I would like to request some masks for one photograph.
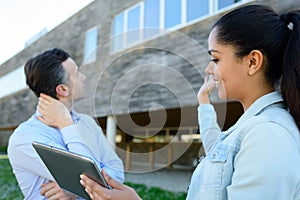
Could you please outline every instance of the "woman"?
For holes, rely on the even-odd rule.
[[[274,199],[279,200],[300,199],[300,138],[299,134],[300,118],[300,11],[294,11],[280,16],[273,10],[267,6],[255,5],[250,5],[235,10],[227,14],[217,21],[209,35],[208,44],[211,60],[206,69],[208,76],[205,80],[205,84],[200,88],[198,95],[199,104],[198,113],[201,137],[207,155],[199,164],[193,174],[188,192],[187,199],[221,200],[232,199],[252,199],[259,200]],[[222,133],[216,122],[216,114],[213,107],[210,103],[209,94],[212,88],[216,88],[221,99],[233,99],[238,101],[243,105],[244,113],[233,127]],[[110,191],[105,191],[83,175],[82,183],[90,194],[97,199],[105,199],[109,196],[115,200],[115,190],[134,195],[130,199],[138,199],[137,195],[131,190],[117,184],[117,189]],[[276,91],[276,86],[280,84],[282,93]]]

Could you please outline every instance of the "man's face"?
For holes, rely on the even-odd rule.
[[[79,100],[83,99],[85,96],[84,83],[83,83],[86,78],[86,76],[80,72],[78,67],[74,61],[73,59],[69,58],[66,61],[62,62],[62,66],[63,66],[68,78],[68,81],[67,85],[69,86],[70,90],[70,96],[69,94],[70,100],[69,98],[70,103],[74,103]]]

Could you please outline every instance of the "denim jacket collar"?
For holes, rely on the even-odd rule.
[[[263,96],[256,100],[246,111],[240,118],[236,123],[235,125],[230,128],[230,129],[233,128],[234,129],[246,120],[253,116],[257,115],[263,110],[267,107],[273,104],[279,103],[283,103],[283,99],[279,91],[274,91]]]

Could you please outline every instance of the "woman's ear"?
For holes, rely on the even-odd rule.
[[[248,74],[250,76],[251,76],[255,74],[259,71],[262,70],[263,66],[264,57],[261,51],[257,50],[252,50],[254,51],[251,51],[248,58],[249,58],[248,63],[249,61]]]
[[[57,95],[64,97],[66,97],[70,95],[69,91],[69,87],[68,86],[63,84],[59,84],[56,88],[56,91]]]

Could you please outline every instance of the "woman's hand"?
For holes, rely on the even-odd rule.
[[[80,178],[81,178],[80,182],[85,188],[85,189],[91,198],[91,199],[96,200],[141,200],[141,199],[138,195],[134,190],[134,189],[119,182],[113,179],[103,170],[102,169],[102,173],[106,181],[113,189],[108,189],[95,182],[86,176],[81,174]]]
[[[215,83],[211,75],[207,75],[204,79],[204,83],[203,84],[199,90],[198,95],[197,94],[199,105],[203,104],[207,104],[210,103],[209,95],[211,91],[215,86]]]

